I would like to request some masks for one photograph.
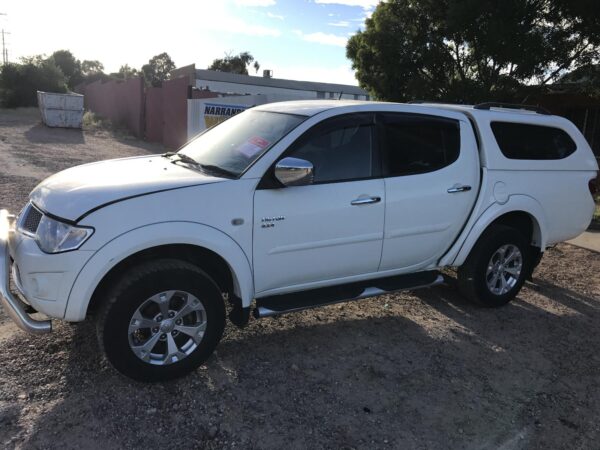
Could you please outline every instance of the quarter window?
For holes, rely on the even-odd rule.
[[[496,140],[499,147],[504,156],[510,159],[531,160],[552,160],[563,159],[575,152],[576,148],[576,144],[568,134],[561,129],[552,127],[536,125],[506,122],[492,122],[491,127]]]
[[[410,175],[430,172],[438,170],[451,164],[458,159],[460,148],[460,131],[458,121],[434,116],[401,114],[389,114],[382,114],[383,141],[385,148],[384,156],[387,176],[395,176]]]
[[[368,178],[372,176],[373,146],[373,123],[372,116],[368,114],[356,114],[332,119],[316,126],[312,129],[294,145],[294,149],[290,152],[290,156],[306,160],[312,163],[314,168],[314,183],[334,182]]]

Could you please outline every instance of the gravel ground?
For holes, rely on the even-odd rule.
[[[55,322],[55,332],[44,336],[31,336],[21,332],[0,313],[0,446],[4,448],[330,448],[574,449],[597,448],[600,435],[600,254],[563,244],[547,252],[533,279],[512,304],[497,310],[482,310],[464,301],[451,286],[387,296],[270,319],[254,320],[243,331],[229,325],[216,354],[198,371],[179,381],[152,385],[135,383],[117,374],[101,359],[90,323],[72,325]],[[36,110],[0,111],[0,178],[3,206],[16,211],[26,202],[26,195],[40,179],[57,170],[88,161],[161,151],[157,148],[133,139],[117,138],[110,133],[48,129],[39,124]]]

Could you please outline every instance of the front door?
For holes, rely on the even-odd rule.
[[[253,258],[256,294],[275,290],[281,292],[324,284],[329,280],[376,272],[380,261],[382,248],[385,196],[384,181],[379,177],[378,162],[374,142],[374,123],[372,114],[352,114],[326,120],[303,135],[282,157],[291,156],[309,161],[314,165],[314,181],[312,185],[286,187],[272,182],[258,188],[254,197],[254,225]],[[274,177],[271,170],[265,177]]]

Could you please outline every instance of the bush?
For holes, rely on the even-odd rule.
[[[56,66],[52,60],[45,60],[41,58],[30,58],[22,64],[18,64],[10,63],[3,66],[0,73],[0,102],[2,106],[12,108],[24,106],[37,106],[37,90],[51,92],[63,93],[67,91],[65,77],[61,70]]]

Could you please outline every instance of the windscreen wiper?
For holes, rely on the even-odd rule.
[[[202,165],[196,161],[196,160],[185,154],[176,152],[166,152],[161,156],[169,158],[173,156],[177,156],[179,158],[178,161],[182,161],[182,162],[198,166]]]
[[[215,165],[208,164],[204,164],[200,163],[186,154],[174,152],[167,152],[161,155],[161,156],[169,158],[176,155],[179,159],[171,161],[174,163],[180,161],[194,166],[206,173],[210,173],[223,175],[227,177],[233,178],[237,178],[238,174],[234,172]]]
[[[238,174],[234,172],[215,165],[205,164],[198,163],[201,169],[205,171],[223,175],[233,178],[237,178]]]

